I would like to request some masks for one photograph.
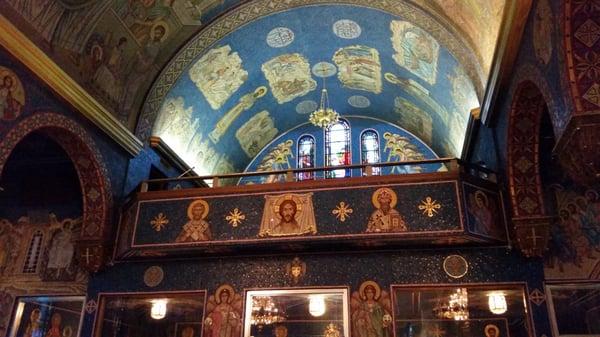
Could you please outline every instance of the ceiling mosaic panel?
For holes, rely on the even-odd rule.
[[[431,33],[406,17],[393,15],[384,11],[349,5],[314,5],[295,8],[260,17],[226,33],[203,48],[200,39],[209,39],[210,27],[182,49],[158,79],[147,101],[148,106],[156,103],[158,114],[152,133],[164,141],[201,175],[243,170],[262,147],[280,134],[307,121],[309,113],[317,106],[324,83],[328,90],[332,106],[341,114],[377,118],[403,127],[419,136],[441,156],[460,156],[470,110],[479,106],[476,89],[467,70],[448,47],[456,48],[457,41],[440,41]]]

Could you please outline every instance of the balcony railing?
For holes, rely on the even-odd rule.
[[[398,162],[390,162],[319,167],[267,171],[198,176],[182,176],[169,178],[146,180],[141,185],[141,192],[152,190],[180,189],[201,187],[208,188],[214,188],[227,185],[250,184],[280,183],[302,181],[310,181],[326,179],[340,179],[353,177],[372,176],[374,171],[378,171],[379,175],[419,174],[418,170],[414,171],[405,168],[416,167],[429,167],[438,166],[444,169],[436,170],[441,172],[462,170],[469,174],[489,181],[496,182],[496,175],[494,171],[481,166],[462,162],[455,158],[440,158],[414,161]],[[329,173],[336,170],[351,171],[351,176],[333,178]],[[373,168],[381,168],[378,170]]]

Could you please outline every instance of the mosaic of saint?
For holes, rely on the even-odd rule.
[[[219,109],[228,98],[247,80],[248,72],[242,68],[242,61],[237,52],[233,52],[229,44],[218,48],[212,49],[199,59],[189,70],[189,75],[191,79],[202,93],[210,105],[214,110]]]
[[[248,156],[248,157],[252,158],[277,135],[278,129],[274,127],[274,123],[268,111],[263,110],[251,118],[235,132],[236,137],[240,145]]]
[[[260,86],[252,92],[248,93],[244,95],[239,99],[237,104],[227,111],[219,120],[214,128],[209,134],[209,136],[213,143],[218,143],[220,139],[234,121],[239,117],[241,113],[251,108],[258,99],[264,96],[267,92],[267,88],[263,86]]]
[[[351,308],[351,317],[352,337],[387,337],[392,336],[392,318],[391,314],[392,310],[390,297],[388,293],[382,290],[378,284],[372,281],[364,281],[361,285],[358,291],[352,293],[350,304]]]
[[[215,294],[209,297],[206,306],[207,316],[204,321],[204,336],[213,337],[235,337],[240,335],[242,324],[241,318],[242,314],[243,300],[239,293],[237,295],[232,287],[228,285],[221,285],[215,292]]]
[[[273,94],[279,104],[285,103],[290,101],[297,97],[303,96],[316,88],[316,81],[312,79],[311,75],[310,66],[306,58],[298,53],[292,54],[285,54],[277,56],[263,64],[261,68],[265,76],[268,81]]]
[[[393,58],[397,64],[406,69],[423,80],[432,85],[436,83],[437,67],[440,47],[437,41],[426,32],[420,28],[415,26],[409,22],[393,20],[390,24],[390,28],[392,32],[392,44],[395,51]]]
[[[539,62],[544,65],[548,64],[552,55],[553,45],[553,41],[552,37],[553,33],[554,21],[553,13],[548,0],[541,0],[537,2],[535,10],[533,25],[533,43],[536,56]]]
[[[303,194],[265,195],[265,204],[260,229],[259,236],[263,237],[270,236],[287,236],[311,234],[316,234],[317,230],[312,200],[312,193],[307,193]]]
[[[25,93],[21,82],[14,72],[7,68],[0,66],[0,120],[14,120],[20,115],[25,102]]]
[[[472,231],[478,234],[493,237],[502,237],[502,233],[504,229],[503,226],[498,219],[501,218],[494,199],[492,199],[484,192],[480,190],[476,190],[468,195],[468,212],[474,221],[470,225]]]
[[[197,199],[190,203],[187,210],[187,215],[189,220],[182,228],[175,240],[176,243],[187,243],[211,240],[211,232],[209,223],[205,219],[207,218],[209,211],[209,206],[207,202],[201,199]]]
[[[376,49],[361,45],[354,45],[339,49],[333,56],[333,60],[338,68],[338,78],[346,88],[368,91],[378,94],[382,92],[381,64],[379,57],[379,53]]]
[[[402,232],[407,231],[407,224],[399,212],[394,208],[397,204],[397,195],[391,188],[379,188],[372,194],[372,203],[375,208],[370,217],[365,232],[370,233]]]

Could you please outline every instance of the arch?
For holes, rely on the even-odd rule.
[[[23,120],[9,131],[0,142],[0,175],[13,150],[21,140],[34,131],[43,133],[52,139],[64,149],[75,167],[78,175],[83,198],[83,226],[80,241],[85,242],[84,247],[87,257],[83,259],[82,266],[95,271],[101,266],[102,240],[107,237],[108,233],[112,202],[110,181],[101,155],[98,151],[94,141],[81,125],[70,119],[60,114],[51,112],[42,112],[29,117]]]
[[[507,158],[509,187],[513,214],[513,218],[537,216],[543,216],[545,212],[541,180],[539,172],[539,138],[542,116],[547,107],[543,96],[538,88],[533,82],[527,80],[518,84],[514,95],[509,117],[508,131]]]

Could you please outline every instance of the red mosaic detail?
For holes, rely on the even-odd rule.
[[[532,82],[526,81],[519,84],[515,92],[509,119],[508,140],[508,170],[511,201],[513,212],[513,217],[540,215],[544,214],[541,183],[539,172],[539,134],[542,114],[546,108],[545,100],[539,90]]]
[[[101,155],[97,150],[94,141],[81,126],[74,121],[60,114],[54,113],[38,113],[23,120],[9,131],[0,142],[0,172],[1,172],[15,146],[24,138],[33,131],[43,132],[56,141],[70,157],[77,171],[83,196],[83,228],[81,236],[82,240],[102,240],[108,225],[111,202],[110,183],[107,177],[107,172]]]
[[[599,89],[600,67],[600,2],[585,0],[564,0],[564,47],[568,79],[575,110],[573,114],[586,114],[592,112],[597,112],[600,108],[600,93]]]

